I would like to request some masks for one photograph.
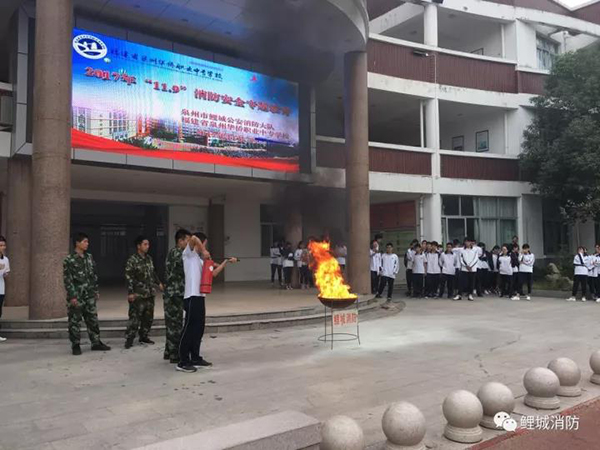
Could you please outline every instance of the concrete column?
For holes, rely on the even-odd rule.
[[[429,241],[435,240],[439,243],[443,242],[442,229],[442,207],[441,196],[438,192],[433,194],[424,196],[423,208],[424,210],[422,227],[424,234],[423,238]]]
[[[425,3],[424,6],[424,44],[431,46],[438,46],[438,9],[436,4],[432,3]]]
[[[70,190],[71,184],[70,169],[71,147],[70,129],[71,93],[71,41],[73,8],[72,0],[55,0],[36,3],[36,23],[34,69],[33,150],[32,163],[32,240],[35,246],[31,259],[31,295],[29,315],[30,319],[48,319],[65,316],[65,294],[62,276],[62,262],[69,250],[70,214]]]
[[[368,134],[368,98],[367,75],[367,54],[363,52],[350,52],[345,55],[344,68],[344,103],[345,125],[346,159],[346,179],[348,234],[347,278],[354,292],[362,294],[370,292],[369,248],[370,232],[369,159]]]
[[[27,158],[15,158],[8,159],[8,185],[7,208],[7,242],[11,266],[11,273],[6,282],[6,306],[29,306],[30,292],[31,219],[31,160]]]

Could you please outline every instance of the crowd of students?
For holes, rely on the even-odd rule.
[[[520,247],[516,235],[511,244],[497,245],[489,251],[484,243],[469,238],[465,238],[462,244],[457,240],[447,243],[444,250],[436,241],[429,242],[413,240],[404,257],[408,290],[407,295],[412,297],[439,298],[445,295],[457,301],[466,296],[468,300],[473,301],[475,296],[496,295],[517,301],[522,299],[531,300],[533,273],[535,257],[527,243]]]
[[[272,286],[275,286],[275,276],[277,275],[278,284],[281,288],[289,290],[293,289],[292,282],[292,275],[295,267],[298,271],[299,283],[301,289],[307,289],[314,286],[314,281],[312,273],[310,269],[311,265],[311,255],[304,241],[300,241],[294,250],[290,242],[282,241],[275,241],[270,249],[271,281]],[[347,254],[347,248],[345,244],[341,243],[334,246],[333,253],[337,260],[343,273],[345,271]]]

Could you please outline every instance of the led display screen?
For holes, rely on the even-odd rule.
[[[73,38],[72,148],[170,159],[209,164],[219,164],[291,172],[299,171],[299,128],[298,85],[292,82],[241,69],[82,30],[74,29]]]

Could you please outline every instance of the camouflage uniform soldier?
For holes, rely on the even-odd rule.
[[[80,340],[80,321],[85,321],[93,351],[107,351],[111,348],[100,341],[96,302],[99,295],[95,263],[91,254],[86,252],[89,246],[89,237],[82,233],[78,233],[75,238],[75,250],[64,259],[63,266],[63,273],[64,283],[67,294],[68,324],[69,338],[71,342],[73,355],[81,355]]]
[[[154,313],[154,307],[155,285],[159,285],[162,292],[163,286],[158,277],[155,270],[152,259],[148,254],[149,246],[149,240],[143,236],[139,236],[135,242],[138,251],[127,260],[125,271],[128,288],[129,314],[129,321],[126,333],[126,339],[125,348],[131,348],[135,336],[139,331],[139,343],[154,344],[148,337],[149,332],[153,321]]]
[[[166,282],[165,291],[163,296],[164,302],[164,309],[166,332],[166,341],[164,355],[164,359],[168,360],[172,363],[179,363],[179,345],[183,322],[183,301],[185,286],[185,280],[182,253],[188,242],[191,234],[188,230],[181,229],[176,232],[175,237],[176,247],[170,250],[166,262]]]

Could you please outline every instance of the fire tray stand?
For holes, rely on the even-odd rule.
[[[357,340],[360,346],[360,342],[358,308],[358,298],[353,299],[335,300],[320,298],[319,299],[324,306],[324,334],[318,337],[318,340],[322,342],[331,342],[331,348],[333,351],[334,342],[352,341]],[[334,332],[334,317],[337,311],[344,315],[344,311],[354,304],[356,308],[356,313],[351,314],[352,319],[356,322],[356,333],[342,332]],[[328,324],[331,330],[328,333]],[[336,317],[341,317],[338,313]]]

